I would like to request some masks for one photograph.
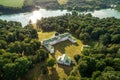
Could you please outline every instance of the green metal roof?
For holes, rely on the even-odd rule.
[[[43,41],[43,43],[48,44],[51,42],[54,42],[52,41],[57,40],[57,37],[54,37]],[[68,36],[68,37],[72,36],[68,33],[65,33],[58,36],[61,38],[63,38]]]

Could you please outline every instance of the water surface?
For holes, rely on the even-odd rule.
[[[66,10],[61,10],[63,11],[59,10],[50,10],[42,9],[38,9],[40,10],[36,10],[32,12],[19,13],[13,14],[8,14],[10,15],[6,14],[8,15],[2,15],[1,14],[0,19],[10,21],[17,21],[22,23],[22,26],[24,26],[28,24],[31,19],[32,23],[36,23],[37,19],[41,19],[43,17],[51,17],[58,16],[68,13],[70,13]]]
[[[41,19],[43,17],[50,17],[59,16],[67,13],[71,13],[70,12],[66,10],[61,10],[63,11],[59,10],[52,10],[41,9],[31,12],[19,13],[7,15],[2,15],[1,14],[0,19],[10,21],[17,21],[21,22],[23,26],[27,25],[29,22],[30,19],[32,22],[32,23],[36,23],[37,18],[38,19]],[[111,17],[120,18],[120,12],[114,9],[104,9],[100,10],[96,10],[92,12],[90,11],[86,13],[91,13],[93,16],[101,18]],[[81,12],[79,13],[83,13],[85,12]]]

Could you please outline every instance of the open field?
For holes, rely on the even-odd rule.
[[[0,0],[0,5],[8,7],[14,7],[21,8],[23,6],[24,2],[24,0]]]
[[[66,4],[68,1],[69,0],[57,0],[59,4]]]

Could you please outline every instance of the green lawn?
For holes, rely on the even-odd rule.
[[[6,6],[9,7],[16,7],[21,8],[23,6],[24,0],[0,0],[0,5]]]
[[[57,0],[59,4],[66,4],[68,1],[69,0]]]

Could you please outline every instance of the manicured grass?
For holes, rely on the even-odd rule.
[[[0,5],[8,7],[14,7],[21,8],[23,6],[24,0],[0,0]]]
[[[67,0],[58,0],[58,3],[61,4],[65,4],[69,1]]]

